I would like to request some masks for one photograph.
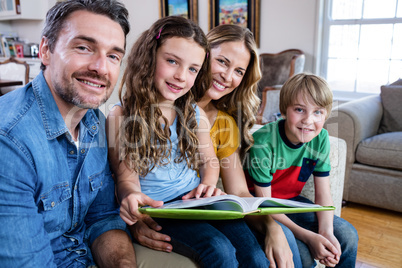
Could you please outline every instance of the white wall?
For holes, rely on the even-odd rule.
[[[317,34],[318,12],[320,0],[260,0],[261,4],[260,25],[260,53],[273,53],[292,48],[297,48],[303,50],[306,55],[305,71],[315,72],[315,64],[318,53],[317,42],[319,41]],[[127,38],[127,50],[129,50],[140,34],[151,26],[153,22],[159,18],[159,4],[160,0],[122,0],[129,11],[129,18],[132,30]],[[43,25],[43,21],[22,21],[0,22],[0,32],[12,30],[18,33],[21,38],[33,42],[40,42],[40,35]],[[198,15],[200,27],[206,32],[208,31],[208,10],[209,8],[207,0],[198,0]],[[118,101],[116,89],[112,97],[107,103],[106,107]],[[50,8],[57,0],[43,0],[48,2]]]
[[[303,50],[306,55],[305,71],[314,72],[314,66],[316,35],[316,28],[318,17],[317,15],[319,0],[301,0],[297,1],[293,0],[261,0],[261,40],[260,53],[266,53],[279,52],[286,49],[295,48]]]

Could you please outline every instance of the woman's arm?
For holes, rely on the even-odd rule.
[[[280,225],[276,223],[270,215],[264,216],[246,216],[245,219],[249,225],[253,226],[254,229],[265,235],[265,246],[264,250],[267,257],[271,263],[276,263],[280,267],[293,267],[293,255],[288,243],[285,235]],[[226,193],[244,197],[253,197],[248,190],[247,184],[240,159],[239,150],[238,148],[234,153],[220,161],[220,172],[224,188]]]
[[[236,195],[242,197],[253,197],[249,192],[241,161],[240,158],[239,149],[238,149],[229,156],[220,160],[220,174],[222,181],[223,186],[226,193]]]

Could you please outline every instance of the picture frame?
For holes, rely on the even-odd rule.
[[[18,0],[0,0],[0,16],[10,16],[20,14],[20,1]]]
[[[161,19],[163,17],[175,15],[182,16],[191,20],[198,24],[198,0],[160,0],[160,15]]]
[[[209,0],[209,30],[221,24],[227,23],[236,24],[246,27],[251,30],[254,35],[255,40],[258,47],[260,43],[260,0]]]

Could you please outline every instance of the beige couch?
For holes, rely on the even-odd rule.
[[[381,88],[381,95],[372,96],[342,104],[334,110],[326,125],[330,135],[339,137],[347,142],[347,153],[346,170],[343,199],[349,201],[402,212],[402,109],[401,105],[402,97],[402,84],[399,79],[400,86],[397,82]]]
[[[344,140],[330,136],[331,152],[330,151],[331,171],[330,179],[331,183],[331,192],[335,207],[336,206],[335,215],[340,216],[341,210],[343,189],[346,155],[346,144]],[[139,268],[146,268],[150,267],[155,268],[161,267],[166,268],[181,268],[179,267],[188,268],[197,267],[197,265],[190,259],[174,253],[168,253],[157,251],[135,244],[135,247],[137,259],[137,264]],[[314,183],[312,178],[310,178],[307,183],[302,192],[303,195],[312,200],[314,200]]]

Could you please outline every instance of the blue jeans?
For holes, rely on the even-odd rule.
[[[357,250],[358,242],[358,235],[356,229],[350,223],[343,219],[337,216],[334,216],[334,222],[333,220],[334,228],[334,234],[340,244],[342,252],[339,263],[336,267],[355,267],[356,261]],[[294,222],[300,226],[304,228],[312,231],[318,233],[318,222],[317,218],[316,213],[312,212],[313,213],[308,213],[288,214],[287,216]],[[315,267],[316,263],[311,254],[307,245],[303,242],[297,239],[296,240],[300,253],[303,267]],[[307,203],[313,203],[309,200],[301,196],[290,199]]]
[[[245,267],[269,267],[269,262],[265,254],[257,240],[244,220],[221,220],[211,221],[189,220],[181,220],[156,218],[154,219],[162,228],[162,232],[172,237],[171,243],[175,252],[193,259],[202,267],[218,267],[222,268]]]

